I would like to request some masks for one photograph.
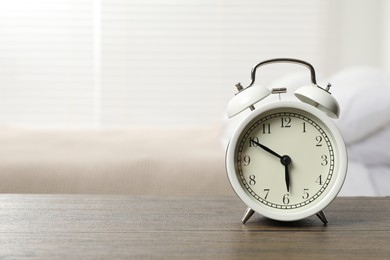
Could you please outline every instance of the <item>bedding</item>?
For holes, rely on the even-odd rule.
[[[215,125],[202,127],[180,128],[142,128],[51,130],[5,127],[0,128],[0,193],[61,193],[84,194],[122,194],[156,196],[211,196],[234,195],[228,183],[224,168],[224,152],[219,143],[220,127]]]
[[[329,82],[331,82],[333,86],[331,90],[332,94],[336,97],[339,102],[341,111],[340,119],[336,121],[343,134],[347,144],[351,144],[359,142],[374,135],[382,129],[390,126],[390,76],[384,72],[369,68],[356,68],[343,71],[329,78]]]
[[[235,196],[226,177],[224,163],[224,150],[235,126],[250,111],[245,111],[231,120],[225,120],[224,124],[201,127],[173,128],[148,128],[44,130],[0,126],[0,193],[79,193],[102,194],[122,194],[164,196]],[[390,151],[387,147],[390,143],[390,78],[385,72],[364,68],[357,68],[341,72],[329,78],[333,86],[331,91],[340,103],[341,117],[336,122],[345,139],[349,155],[349,166],[346,180],[340,196],[390,196]],[[295,99],[293,93],[296,88],[309,83],[306,73],[285,77],[273,83],[272,87],[287,87],[289,92],[281,98],[285,99]],[[279,100],[277,95],[272,95],[266,102]]]
[[[375,192],[373,195],[390,196],[390,149],[387,147],[390,142],[390,75],[382,71],[371,68],[364,68],[360,67],[346,70],[336,74],[328,79],[334,86],[332,89],[333,94],[338,100],[340,104],[341,114],[340,119],[335,122],[343,134],[348,148],[350,168],[348,174],[348,181],[355,183],[344,192],[348,193],[362,195],[374,188]],[[360,164],[360,168],[352,167],[356,164]],[[368,171],[368,178],[366,177]]]

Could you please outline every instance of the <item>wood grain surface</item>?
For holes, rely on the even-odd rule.
[[[125,259],[133,258],[194,259],[384,259],[390,259],[390,198],[338,198],[325,211],[330,224],[326,226],[315,216],[295,222],[279,222],[266,219],[256,213],[244,226],[240,221],[246,207],[235,197],[201,198],[164,198],[94,195],[0,195],[0,259],[34,258],[39,259]]]

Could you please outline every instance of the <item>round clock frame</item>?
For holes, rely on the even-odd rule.
[[[238,125],[233,134],[226,151],[226,169],[229,181],[233,189],[241,200],[247,205],[252,212],[255,211],[269,218],[281,221],[292,221],[302,219],[315,214],[319,214],[323,215],[322,210],[330,204],[342,188],[346,176],[347,168],[347,151],[341,134],[335,125],[326,114],[314,106],[298,101],[277,101],[257,108],[253,111]],[[289,206],[283,205],[284,196],[290,196],[289,184],[287,184],[287,192],[285,186],[277,188],[281,201],[279,204],[263,198],[266,194],[258,194],[250,188],[248,176],[245,177],[242,168],[240,164],[243,160],[242,154],[238,155],[240,149],[248,149],[250,141],[247,133],[260,126],[258,122],[262,122],[287,115],[289,115],[296,120],[300,120],[308,123],[308,126],[315,126],[315,130],[319,132],[323,137],[330,154],[329,159],[329,170],[324,179],[324,183],[314,195],[306,196],[296,195],[295,200],[300,196],[302,197],[302,201]],[[291,147],[291,142],[287,142],[287,149],[275,152],[273,148],[263,147],[264,156],[277,156],[276,160],[280,159],[282,175],[286,169],[286,183],[290,181],[295,182],[300,178],[299,173],[294,171],[294,168],[287,174],[290,164],[294,165],[296,156],[295,153],[306,153],[311,151],[301,151],[299,146],[295,147]],[[267,176],[262,180],[260,176],[255,180],[259,183],[266,183],[267,179],[280,178],[282,177],[276,174],[271,176]],[[293,132],[284,131],[284,139],[288,138],[292,139],[297,138]],[[271,139],[274,139],[276,144],[281,137],[276,135]],[[276,154],[287,150],[291,154]],[[263,127],[262,126],[262,131],[269,131]],[[261,140],[255,145],[260,146]],[[287,197],[288,201],[294,197]],[[259,175],[265,176],[263,172]],[[260,167],[260,171],[265,169]],[[294,185],[290,187],[294,190]],[[268,123],[266,127],[270,127]]]
[[[314,67],[309,63],[301,60],[288,58],[279,58],[262,61],[252,68],[250,84],[245,88],[239,82],[236,86],[239,92],[233,97],[228,106],[227,113],[229,118],[233,117],[248,108],[253,111],[236,127],[226,151],[225,164],[228,178],[233,189],[241,200],[249,207],[242,220],[243,224],[250,218],[255,211],[269,218],[282,221],[292,221],[302,219],[316,214],[324,224],[328,223],[323,211],[333,200],[342,188],[347,173],[348,157],[344,141],[340,132],[330,118],[338,118],[340,111],[337,101],[329,92],[330,84],[324,89],[317,85]],[[271,89],[258,85],[254,85],[256,77],[256,70],[261,67],[273,63],[292,63],[304,66],[310,70],[311,85],[304,86],[295,91],[296,101],[281,101],[281,94],[286,92],[286,88]],[[290,128],[293,120],[302,122],[302,132],[306,132],[306,128],[314,130],[314,134],[308,140],[306,135],[300,135],[293,131],[273,131],[278,128]],[[279,101],[260,106],[264,98],[272,94],[279,94]],[[313,143],[322,149],[312,150]],[[284,182],[277,172],[283,173],[284,169]],[[258,132],[269,135],[259,138]],[[257,131],[257,136],[250,133]],[[327,172],[323,173],[324,168]]]

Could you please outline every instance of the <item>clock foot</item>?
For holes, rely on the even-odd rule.
[[[248,207],[247,210],[246,210],[244,215],[242,219],[242,223],[245,224],[254,213],[255,211]]]
[[[323,225],[327,225],[328,221],[323,211],[321,211],[316,214],[319,219],[325,224]]]

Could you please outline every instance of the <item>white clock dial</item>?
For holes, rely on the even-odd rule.
[[[319,120],[311,119],[305,112],[297,110],[288,111],[280,109],[263,116],[251,123],[241,136],[236,156],[237,170],[243,186],[247,192],[257,200],[267,206],[283,209],[292,209],[304,206],[315,201],[326,189],[334,172],[335,159],[331,135],[324,125]],[[288,165],[282,164],[282,158],[291,161]]]
[[[346,171],[346,153],[341,136],[333,124],[306,104],[300,104],[288,103],[284,105],[281,103],[262,109],[242,123],[233,137],[227,153],[227,159],[231,160],[233,165],[227,163],[228,175],[234,189],[239,196],[253,209],[275,219],[284,220],[294,220],[314,214],[323,209],[337,194],[344,180],[345,174],[339,172]]]

